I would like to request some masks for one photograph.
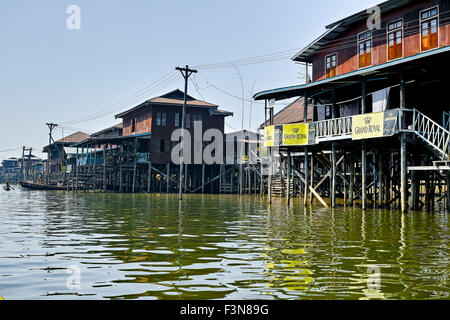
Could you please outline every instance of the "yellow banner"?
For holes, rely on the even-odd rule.
[[[375,113],[372,113],[352,116],[352,139],[355,140],[382,137],[384,130],[384,112],[379,112]]]
[[[270,147],[274,146],[274,126],[269,126],[264,128],[264,146],[266,147]]]
[[[304,123],[299,124],[289,124],[283,125],[283,129],[282,144],[283,146],[304,145],[308,145],[309,129],[309,125]]]

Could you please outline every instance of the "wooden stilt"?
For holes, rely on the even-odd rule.
[[[366,211],[367,205],[367,189],[366,191],[367,184],[366,179],[367,175],[367,163],[366,150],[366,146],[365,141],[362,141],[362,150],[361,157],[362,155],[361,166],[361,185],[362,205],[362,209]]]
[[[133,173],[132,188],[132,193],[135,193],[136,176],[137,165],[136,161],[134,162]]]
[[[122,167],[120,164],[119,175],[119,192],[122,193],[123,191],[123,172]]]
[[[336,152],[335,143],[332,143],[331,157],[332,162],[331,177],[331,206],[332,208],[336,207],[336,167]]]
[[[304,192],[304,205],[306,206],[308,202],[309,192],[309,174],[308,153],[308,149],[306,146],[304,149]]]
[[[287,156],[287,175],[286,173],[287,179],[287,198],[288,204],[290,203],[291,191],[291,155],[290,151],[288,151]]]
[[[201,186],[202,194],[204,193],[205,179],[205,163],[203,163],[202,166],[202,175],[201,180],[202,178]]]
[[[167,167],[166,182],[166,193],[169,193],[170,189],[170,163],[167,163]]]
[[[103,151],[103,191],[106,192],[107,190],[107,172],[106,165],[107,167],[106,156],[106,150],[107,146],[104,146]]]
[[[447,182],[446,193],[447,191],[446,198],[447,202],[446,200],[447,211],[450,212],[450,171],[447,171]]]
[[[354,205],[354,191],[355,171],[355,156],[353,152],[350,155],[350,173],[349,192],[349,205],[352,206]]]
[[[400,180],[401,185],[400,187],[401,199],[401,210],[402,212],[406,212],[407,208],[407,169],[406,148],[406,138],[405,133],[401,133],[400,154]]]
[[[187,193],[187,188],[188,172],[188,165],[186,162],[185,166],[185,170],[184,183],[184,193]]]
[[[315,163],[314,159],[315,157],[315,153],[313,152],[312,151],[310,163],[311,168],[310,177],[310,187],[312,188],[314,187],[315,169]],[[312,203],[314,198],[313,199],[313,194],[311,191],[309,194],[309,203],[313,204]]]
[[[147,191],[149,194],[152,190],[152,164],[150,161],[148,164],[148,170]]]
[[[383,178],[383,155],[381,151],[378,151],[377,158],[377,164],[378,166],[377,171],[378,175],[377,179],[378,185],[378,205],[380,209],[383,205],[383,188],[382,184]]]
[[[273,154],[271,148],[269,148],[270,152],[269,161],[269,169],[268,186],[268,190],[269,202],[272,203],[272,184],[273,166]]]

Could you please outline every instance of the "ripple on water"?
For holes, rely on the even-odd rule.
[[[7,299],[218,299],[449,299],[448,228],[448,215],[413,213],[404,216],[394,211],[374,211],[369,214],[353,209],[338,208],[333,211],[316,208],[303,209],[296,201],[287,211],[283,201],[274,201],[269,208],[265,199],[258,196],[240,197],[233,195],[188,195],[181,205],[175,195],[74,194],[63,192],[31,192],[18,189],[10,193],[0,192],[0,217],[4,222],[0,228],[0,295]],[[75,265],[80,271],[81,288],[68,288],[67,282]],[[372,287],[368,285],[373,279],[373,270],[379,270],[380,287]]]

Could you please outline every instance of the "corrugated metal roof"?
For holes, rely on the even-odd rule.
[[[304,98],[299,98],[278,112],[274,115],[273,124],[275,125],[295,123],[299,123],[304,122]],[[312,121],[313,115],[313,108],[308,108],[307,121]],[[261,123],[261,128],[269,124],[267,122],[262,124]]]
[[[120,118],[127,114],[146,106],[153,104],[161,104],[175,106],[183,106],[184,102],[184,92],[178,89],[175,90],[161,96],[150,99],[139,105],[119,114],[115,115],[115,119]],[[187,107],[198,107],[215,108],[219,107],[216,105],[202,100],[196,99],[189,95],[187,95]]]

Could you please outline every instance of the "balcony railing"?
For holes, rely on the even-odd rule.
[[[340,139],[351,138],[352,130],[352,116],[348,117],[339,118],[324,120],[316,122],[313,122],[314,127],[315,127],[316,143],[326,140],[333,140]]]

